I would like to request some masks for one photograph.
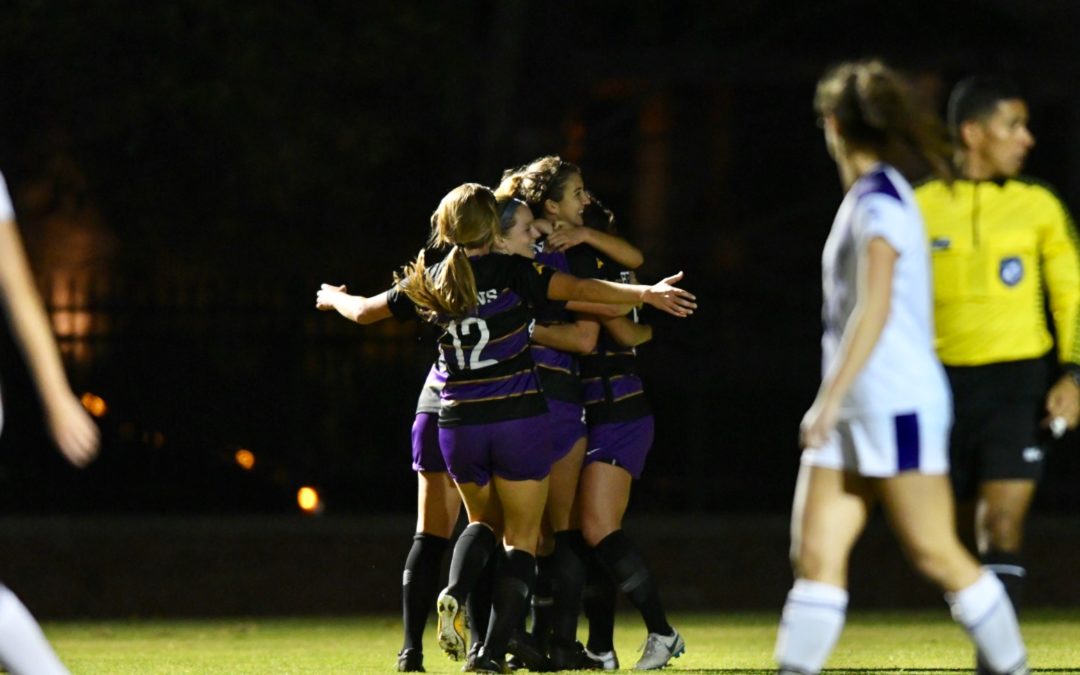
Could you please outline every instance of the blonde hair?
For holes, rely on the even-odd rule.
[[[499,220],[495,197],[490,188],[474,183],[467,183],[453,189],[443,197],[431,218],[432,231],[429,244],[452,246],[437,274],[431,276],[425,261],[425,251],[421,250],[414,262],[404,267],[401,273],[394,276],[395,281],[416,306],[421,316],[430,320],[436,316],[465,316],[476,307],[478,291],[474,274],[465,248],[478,248],[492,243],[499,230]]]
[[[875,152],[884,161],[895,166],[910,177],[926,169],[948,181],[954,174],[949,158],[952,153],[943,124],[931,111],[920,105],[903,78],[879,59],[843,63],[830,69],[818,82],[814,102],[815,109],[820,117],[835,116],[841,136],[848,145]]]

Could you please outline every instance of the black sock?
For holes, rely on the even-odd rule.
[[[534,555],[519,549],[510,549],[503,560],[501,571],[496,581],[492,601],[492,611],[484,646],[485,655],[501,660],[505,657],[509,640],[526,612],[529,594],[536,577],[536,567]]]
[[[422,649],[422,639],[424,628],[439,591],[439,578],[442,559],[450,540],[432,534],[418,533],[413,538],[413,542],[405,563],[402,585],[404,635],[403,649]]]
[[[577,625],[587,573],[586,564],[587,549],[581,530],[570,530],[555,534],[555,549],[552,568],[553,583],[552,596],[554,601],[552,627],[554,638],[560,644],[568,646],[576,642]]]
[[[530,606],[532,618],[530,631],[541,647],[546,646],[551,635],[554,608],[553,589],[555,555],[536,557],[536,575],[532,590]]]
[[[995,574],[1002,583],[1017,615],[1020,613],[1020,607],[1023,597],[1023,587],[1026,576],[1026,570],[1023,563],[1023,559],[1020,554],[993,550],[989,550],[981,556],[981,564]]]
[[[660,601],[658,592],[649,570],[633,542],[625,534],[622,530],[616,530],[601,541],[595,548],[597,555],[619,588],[639,610],[649,632],[664,635],[671,635],[673,630],[668,622]]]
[[[495,554],[489,557],[483,573],[479,577],[474,587],[468,596],[466,603],[470,624],[470,646],[482,643],[487,632],[494,586],[500,566],[502,556]]]
[[[450,567],[447,593],[457,599],[459,603],[463,603],[476,584],[497,544],[496,536],[490,528],[480,523],[472,523],[466,527],[459,537],[453,551]]]
[[[614,582],[600,561],[594,550],[589,549],[587,559],[587,581],[583,597],[583,606],[589,625],[587,648],[595,654],[613,651],[613,635],[617,595]]]

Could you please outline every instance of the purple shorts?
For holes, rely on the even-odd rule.
[[[445,462],[452,478],[459,483],[473,483],[482,486],[488,483],[493,475],[512,481],[541,480],[548,475],[555,458],[548,414],[493,423],[439,428],[439,440]]]
[[[589,433],[585,421],[584,405],[555,400],[548,400],[548,418],[551,431],[555,462],[566,456],[580,439],[586,438]]]
[[[438,413],[417,413],[412,428],[412,467],[415,472],[443,472],[448,471],[439,446]]]
[[[590,427],[587,453],[583,465],[600,462],[625,469],[635,479],[639,479],[643,471],[646,458],[654,441],[654,417],[651,415],[627,422],[600,424]]]

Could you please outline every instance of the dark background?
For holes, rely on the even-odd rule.
[[[788,508],[796,469],[798,421],[818,385],[819,250],[842,194],[810,106],[814,83],[828,64],[874,54],[909,72],[919,91],[940,108],[951,84],[973,71],[1014,75],[1027,92],[1037,144],[1027,172],[1053,182],[1072,206],[1080,203],[1080,69],[1074,35],[1080,12],[1072,2],[596,2],[254,2],[21,2],[0,4],[0,160],[77,392],[91,391],[105,399],[103,455],[91,469],[76,473],[49,449],[25,371],[7,336],[0,344],[7,428],[0,442],[0,509],[8,513],[253,514],[296,512],[295,490],[306,483],[321,489],[327,514],[407,513],[415,508],[415,478],[409,468],[408,433],[417,392],[434,352],[432,331],[391,322],[364,328],[313,309],[319,282],[347,283],[353,292],[377,293],[422,244],[430,214],[443,193],[465,180],[494,184],[503,169],[553,152],[582,166],[586,185],[616,211],[623,232],[646,253],[643,280],[682,269],[702,308],[687,322],[647,313],[658,339],[639,353],[657,420],[657,441],[632,503],[637,512],[781,513]],[[1080,476],[1075,437],[1066,439],[1051,459],[1038,510],[1065,513],[1079,506],[1073,485]],[[239,447],[255,453],[255,468],[245,472],[232,459]]]

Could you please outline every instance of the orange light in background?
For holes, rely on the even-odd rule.
[[[304,486],[299,489],[297,493],[297,502],[301,510],[309,514],[319,513],[322,509],[322,504],[317,490],[309,486]]]
[[[105,415],[108,409],[104,400],[100,397],[90,392],[86,392],[80,397],[80,401],[84,408],[94,417],[99,418]]]
[[[242,468],[249,471],[252,470],[255,464],[255,455],[250,450],[244,449],[240,449],[235,452],[234,457],[236,463]]]

